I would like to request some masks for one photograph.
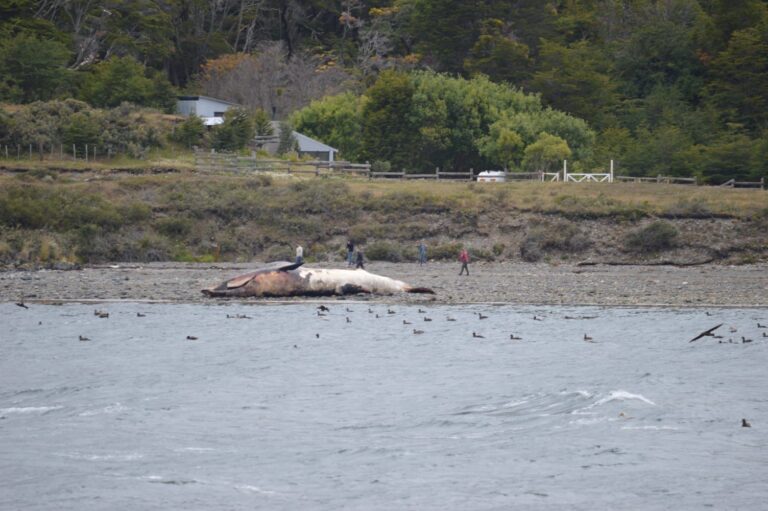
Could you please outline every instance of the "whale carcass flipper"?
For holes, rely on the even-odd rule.
[[[304,262],[293,262],[280,261],[268,264],[261,267],[257,270],[246,274],[240,275],[228,280],[216,287],[202,290],[202,292],[208,296],[217,296],[225,295],[227,291],[237,290],[243,287],[257,277],[264,274],[271,273],[278,274],[282,272],[287,272],[299,268]]]

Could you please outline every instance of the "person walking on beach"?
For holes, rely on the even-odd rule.
[[[468,277],[469,275],[468,265],[470,261],[470,257],[466,248],[462,248],[459,255],[459,260],[462,264],[462,266],[459,275],[461,276],[465,270]]]
[[[354,252],[355,246],[352,240],[350,239],[349,239],[346,245],[347,253],[347,263],[350,267],[354,265]]]
[[[421,266],[427,263],[427,252],[426,247],[423,240],[421,240],[418,246],[418,251],[419,265]]]
[[[356,269],[364,269],[364,255],[362,250],[358,248],[356,259]]]
[[[300,244],[296,249],[296,264],[303,264],[303,248]]]

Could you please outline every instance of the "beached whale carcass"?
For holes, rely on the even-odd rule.
[[[432,289],[411,286],[401,281],[370,273],[361,269],[352,270],[340,269],[302,268],[300,264],[285,262],[277,262],[250,273],[242,275],[226,281],[215,287],[201,290],[205,295],[213,297],[260,297],[344,295],[363,293],[389,295],[402,292],[435,294]]]

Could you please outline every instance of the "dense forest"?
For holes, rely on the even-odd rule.
[[[0,102],[22,104],[74,98],[94,108],[115,109],[125,102],[171,111],[177,92],[201,93],[226,99],[294,123],[300,129],[342,149],[344,157],[407,167],[543,168],[566,156],[583,169],[604,167],[613,158],[623,173],[639,175],[695,175],[714,183],[734,178],[753,179],[768,175],[768,0],[243,0],[0,0]],[[0,138],[11,136],[14,115],[0,112]]]

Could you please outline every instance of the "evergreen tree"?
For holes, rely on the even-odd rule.
[[[66,67],[70,54],[63,44],[50,40],[41,40],[30,34],[21,34],[0,44],[0,99],[24,103],[49,100],[64,92],[71,80],[72,74]]]

